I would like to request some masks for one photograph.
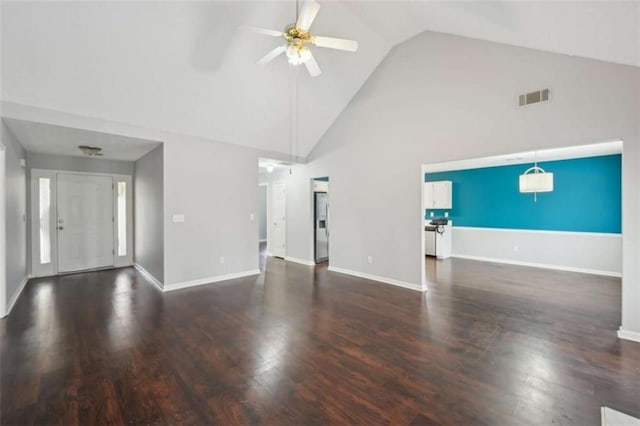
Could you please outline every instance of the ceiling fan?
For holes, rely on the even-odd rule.
[[[279,56],[280,54],[285,53],[290,64],[295,65],[304,64],[311,76],[316,77],[322,73],[309,47],[316,46],[354,52],[358,49],[358,41],[329,37],[312,35],[309,30],[320,8],[320,4],[312,0],[304,3],[295,23],[286,26],[283,31],[265,29],[254,27],[247,28],[257,33],[275,37],[283,37],[285,42],[283,45],[277,47],[268,53],[256,63],[260,65],[264,65]]]

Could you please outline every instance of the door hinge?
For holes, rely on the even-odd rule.
[[[115,255],[115,251],[116,250],[112,249],[112,255]]]

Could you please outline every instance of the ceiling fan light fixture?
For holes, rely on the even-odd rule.
[[[303,46],[293,45],[289,45],[286,50],[286,54],[288,59],[288,62],[293,65],[299,65],[304,63],[311,58],[311,51],[307,48]]]
[[[273,49],[258,61],[258,65],[265,65],[283,53],[287,56],[288,63],[296,66],[304,63],[311,77],[316,77],[323,73],[308,46],[321,47],[345,51],[354,52],[358,49],[358,41],[337,38],[333,37],[315,36],[310,33],[310,28],[320,8],[320,4],[313,0],[306,0],[302,6],[301,10],[296,14],[297,18],[296,22],[285,27],[284,31],[280,31],[248,26],[242,26],[259,34],[275,37],[283,37],[285,44]],[[296,1],[296,11],[298,11],[298,1]]]

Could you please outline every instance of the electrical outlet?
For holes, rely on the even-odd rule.
[[[519,246],[515,245],[513,247],[513,251],[516,252],[520,251],[519,250]]]
[[[449,217],[449,213],[448,212],[444,212],[444,217]]]
[[[225,257],[221,256],[219,259],[219,263],[222,264],[226,263],[225,262]]]
[[[372,264],[373,263],[373,259],[372,256],[368,256],[367,259],[368,264]]]
[[[255,220],[255,216],[252,212],[250,215],[250,221],[254,221]]]
[[[185,222],[185,218],[184,214],[173,214],[172,218],[172,222],[175,223],[183,223]]]

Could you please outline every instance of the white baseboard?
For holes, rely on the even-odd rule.
[[[29,280],[29,276],[27,274],[22,280],[19,285],[17,290],[16,291],[12,296],[9,301],[5,312],[3,316],[4,317],[8,316],[10,313],[13,307],[14,306]]]
[[[640,342],[640,333],[625,330],[620,327],[617,333],[618,337],[621,339],[629,340],[631,341]]]
[[[328,269],[330,271],[354,276],[366,279],[396,286],[412,290],[421,292],[426,291],[426,289],[422,289],[421,285],[414,284],[393,279],[369,274],[337,267],[329,266]]]
[[[296,263],[308,266],[315,266],[315,262],[313,261],[305,260],[288,256],[284,256],[286,257],[284,259],[287,261]]]
[[[136,270],[140,271],[145,277],[160,290],[163,291],[164,286],[162,282],[155,277],[148,271],[143,267],[140,265],[134,262],[133,266]]]
[[[246,271],[242,272],[223,275],[210,277],[189,281],[165,285],[163,289],[164,292],[172,291],[186,288],[191,287],[209,284],[235,279],[261,274],[260,270],[256,269],[254,270]]]
[[[606,407],[601,407],[601,426],[640,426],[640,419],[633,417],[629,415],[613,409]]]
[[[556,265],[520,261],[505,259],[459,254],[452,254],[452,257],[457,258],[480,261],[498,263],[513,265],[548,269],[572,272],[582,273],[620,278],[623,275],[619,272],[611,271],[606,271],[583,268],[572,267]]]

